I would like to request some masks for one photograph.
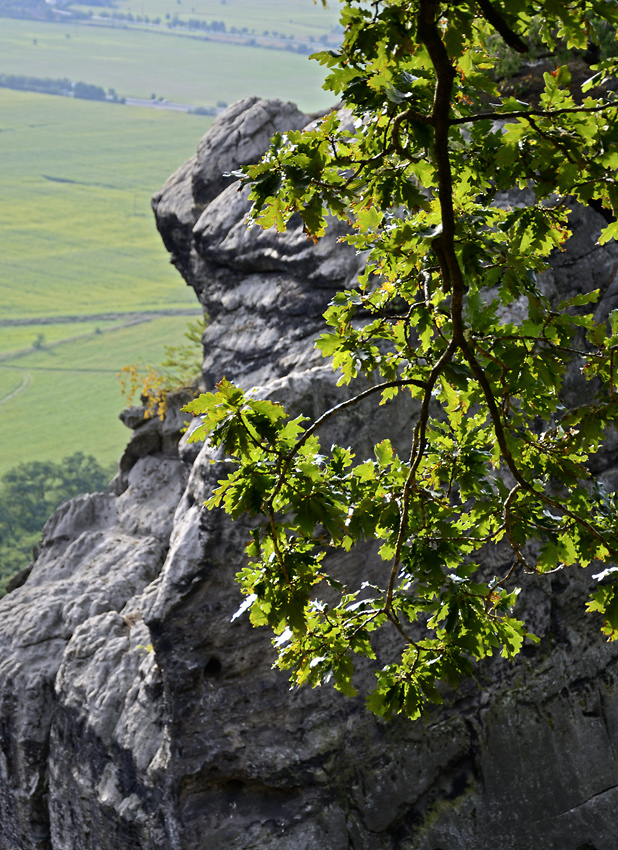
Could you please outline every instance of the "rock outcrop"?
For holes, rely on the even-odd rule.
[[[241,599],[233,577],[242,561],[246,528],[200,506],[220,474],[207,449],[189,445],[181,435],[182,419],[173,409],[164,423],[127,414],[125,422],[136,429],[109,493],[83,496],[63,506],[47,524],[37,560],[24,584],[0,600],[0,850],[413,850],[610,850],[616,846],[615,811],[618,801],[618,646],[603,643],[594,619],[582,616],[587,575],[556,575],[528,586],[523,603],[542,644],[528,649],[513,667],[495,658],[423,721],[380,722],[365,711],[361,699],[351,701],[328,689],[290,691],[284,676],[271,670],[272,654],[268,634],[232,617]],[[228,108],[201,143],[197,155],[172,176],[153,201],[160,233],[175,263],[211,317],[205,335],[204,381],[209,388],[224,375],[315,416],[335,398],[334,377],[311,347],[326,305],[336,290],[352,283],[359,269],[359,257],[338,242],[339,224],[315,248],[297,224],[284,235],[245,229],[248,199],[224,173],[259,157],[273,131],[300,127],[309,120],[291,105],[253,98]],[[563,295],[600,286],[605,294],[599,310],[611,309],[618,298],[618,248],[595,244],[603,220],[591,210],[579,209],[574,216],[575,236],[545,282]],[[415,410],[403,407],[384,412],[382,421],[356,410],[334,426],[333,439],[352,435],[359,452],[368,452],[375,433],[387,433],[396,441],[408,434]],[[594,470],[614,485],[618,477],[615,447],[609,444]],[[339,565],[342,571],[372,569],[370,550],[362,564],[350,556]]]

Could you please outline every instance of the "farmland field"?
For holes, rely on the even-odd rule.
[[[3,19],[0,29],[0,73],[78,80],[116,90],[119,96],[149,98],[153,93],[168,100],[196,105],[214,105],[220,101],[229,103],[250,94],[296,101],[303,110],[311,111],[327,107],[333,98],[321,89],[325,71],[316,61],[308,61],[307,56],[293,52],[212,41],[160,27],[156,30],[23,20]]]
[[[30,353],[33,347],[40,347],[52,345],[69,338],[81,335],[100,332],[119,323],[115,321],[86,321],[59,323],[34,325],[29,323],[22,325],[0,327],[0,363],[3,355],[12,354],[12,359],[26,353]]]
[[[122,366],[141,357],[145,362],[160,363],[164,344],[179,342],[186,326],[187,317],[162,317],[140,325],[97,334],[93,332],[85,338],[47,349],[40,350],[14,360],[0,362],[0,416],[3,450],[0,456],[0,475],[18,463],[35,459],[56,461],[78,450],[96,457],[103,466],[117,461],[130,433],[116,417],[123,406],[116,374]],[[6,402],[2,398],[16,389],[14,396]]]
[[[336,29],[339,11],[337,2],[331,2],[329,9],[322,8],[320,0],[315,3],[311,0],[228,0],[224,3],[219,0],[149,0],[116,0],[114,7],[117,11],[140,16],[148,14],[151,19],[159,15],[164,21],[167,15],[176,15],[182,20],[193,18],[223,21],[228,31],[234,26],[238,29],[246,28],[251,33],[261,34],[265,30],[276,31],[299,38],[312,38],[316,40]],[[90,10],[96,15],[101,13],[101,6],[74,3],[71,7],[82,10]]]
[[[0,162],[2,171],[0,217],[0,298],[3,319],[33,316],[55,316],[191,306],[195,303],[193,295],[173,269],[157,233],[150,208],[150,196],[180,164],[191,156],[212,119],[196,116],[0,89]]]
[[[153,109],[0,89],[0,475],[21,461],[57,460],[78,450],[92,454],[104,465],[117,460],[130,434],[116,418],[123,405],[116,374],[122,366],[141,360],[151,366],[161,362],[165,345],[179,344],[190,314],[200,315],[195,296],[172,267],[156,231],[149,198],[178,166],[192,155],[213,118],[164,109]],[[96,18],[89,23],[55,22],[2,18],[0,22],[0,73],[77,80],[117,90],[118,96],[151,97],[198,105],[213,105],[253,94],[295,100],[306,112],[328,106],[331,98],[320,89],[325,70],[298,52],[197,38],[188,29],[116,24]],[[325,13],[310,0],[146,0],[133,6],[130,0],[117,0],[117,12],[225,21],[226,28],[272,33],[274,47],[291,37],[327,44],[336,38],[336,12]],[[105,10],[91,6],[95,16]]]
[[[2,170],[0,217],[0,322],[21,321],[10,326],[0,325],[0,474],[18,462],[31,459],[54,460],[78,450],[87,451],[106,464],[118,458],[129,433],[116,419],[123,404],[115,374],[122,366],[140,359],[155,364],[161,361],[164,345],[179,343],[189,316],[163,316],[163,311],[199,311],[195,297],[169,263],[149,209],[150,196],[177,166],[190,156],[212,119],[183,114],[0,90],[0,159]],[[156,311],[162,315],[142,324],[123,327],[140,313]],[[119,314],[111,321],[100,318],[107,313]],[[75,320],[49,323],[70,316]]]

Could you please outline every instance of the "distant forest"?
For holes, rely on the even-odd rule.
[[[0,597],[4,594],[11,579],[33,559],[33,548],[38,545],[45,522],[59,505],[80,494],[104,490],[115,470],[102,467],[94,457],[78,452],[57,463],[37,461],[19,464],[0,478]]]

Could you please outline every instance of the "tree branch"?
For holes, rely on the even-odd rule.
[[[404,542],[407,536],[407,527],[409,515],[409,500],[416,474],[424,453],[426,445],[426,429],[429,416],[429,409],[433,388],[440,374],[452,358],[457,347],[455,341],[451,340],[450,344],[432,370],[426,386],[418,423],[416,427],[410,459],[410,469],[402,493],[402,503],[400,513],[400,521],[395,553],[384,606],[387,613],[391,610],[395,584],[401,561],[401,556]]]
[[[618,556],[618,549],[610,544],[598,530],[589,522],[571,511],[562,504],[552,499],[537,489],[522,476],[507,445],[501,418],[494,396],[485,373],[465,340],[461,347],[472,370],[482,389],[489,410],[500,451],[511,473],[517,482],[528,492],[544,503],[554,507],[586,529],[597,540],[605,546],[610,554]]]
[[[403,488],[399,530],[394,558],[385,603],[385,610],[390,611],[404,543],[408,533],[409,501],[415,476],[424,454],[426,443],[425,436],[432,390],[441,372],[451,360],[463,335],[462,313],[464,281],[454,248],[455,224],[452,191],[452,177],[449,152],[449,117],[453,86],[456,74],[436,24],[436,17],[439,6],[438,0],[421,0],[417,17],[417,31],[419,40],[427,49],[436,74],[436,82],[431,122],[434,128],[434,153],[438,171],[438,194],[441,213],[442,235],[432,243],[440,265],[443,278],[443,287],[452,288],[451,303],[452,334],[450,342],[432,371],[426,385],[419,421],[416,428],[410,459],[410,470]]]
[[[492,5],[488,0],[477,0],[477,4],[484,17],[502,37],[506,44],[515,50],[520,53],[527,53],[529,49],[525,43],[508,25],[501,15]]]
[[[518,111],[504,112],[491,111],[453,119],[450,119],[449,124],[452,126],[483,120],[499,120],[513,118],[527,118],[528,116],[545,117],[551,118],[563,114],[590,113],[597,113],[609,109],[616,109],[618,106],[618,102],[614,103],[608,103],[594,107],[574,107],[555,110],[530,109]]]
[[[391,388],[412,385],[425,389],[426,383],[415,379],[401,379],[382,383],[372,387],[328,410],[316,420],[312,424],[299,439],[295,445],[285,457],[282,469],[279,473],[279,480],[269,501],[271,507],[282,486],[288,469],[292,461],[307,440],[323,423],[343,410],[356,404],[373,394]]]

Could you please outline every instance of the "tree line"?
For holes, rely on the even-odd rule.
[[[43,527],[56,508],[68,500],[80,494],[99,491],[106,488],[113,473],[112,469],[102,467],[94,457],[78,452],[57,463],[48,461],[37,461],[20,464],[5,474],[0,481],[0,595],[4,595],[8,583],[15,574],[28,565],[32,559],[34,547],[39,543]]]
[[[79,81],[73,82],[66,78],[45,78],[15,74],[0,74],[0,87],[16,90],[27,91],[101,101],[109,100],[113,102],[125,103],[125,99],[120,97],[111,89],[107,95],[105,90],[100,86]]]

